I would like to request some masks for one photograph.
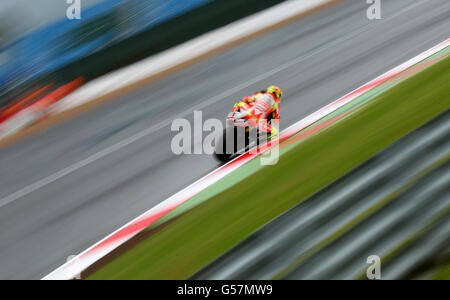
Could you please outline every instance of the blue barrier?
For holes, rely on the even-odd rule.
[[[0,54],[5,61],[0,67],[0,91],[7,91],[39,77],[50,73],[91,54],[119,42],[144,30],[151,28],[199,7],[214,0],[106,0],[82,12],[82,20],[72,20],[64,19],[36,31],[7,45],[0,49]]]

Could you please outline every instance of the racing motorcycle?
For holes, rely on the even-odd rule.
[[[214,154],[217,160],[224,163],[229,161],[242,154],[270,139],[267,133],[258,129],[261,128],[261,122],[268,122],[271,120],[259,120],[253,116],[258,115],[256,106],[244,105],[237,111],[229,114],[226,120],[226,126],[215,147],[215,152]]]

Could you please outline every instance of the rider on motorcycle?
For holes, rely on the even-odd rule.
[[[260,124],[259,129],[266,131],[271,138],[279,134],[276,126],[271,126],[270,121],[279,122],[280,112],[280,105],[282,94],[282,90],[278,87],[274,85],[268,87],[266,91],[262,91],[253,95],[248,97],[244,97],[242,101],[236,103],[233,109],[233,113],[238,111],[242,107],[253,107],[253,117],[254,121]],[[261,120],[265,120],[265,122],[258,122]]]

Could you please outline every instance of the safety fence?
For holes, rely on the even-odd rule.
[[[368,257],[380,257],[381,279],[396,279],[415,278],[423,271],[448,260],[450,255],[450,163],[450,109],[436,118],[398,141],[349,173],[265,226],[193,276],[191,279],[365,279],[368,267]]]

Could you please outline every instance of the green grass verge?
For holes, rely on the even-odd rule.
[[[435,275],[430,278],[433,280],[450,280],[450,262],[449,262],[443,266]]]
[[[160,230],[93,274],[87,279],[185,279],[209,263],[260,227],[294,206],[363,162],[387,146],[428,121],[450,107],[450,57],[423,71],[382,94],[355,113],[320,133],[313,136],[283,155],[277,165],[265,167],[258,171],[243,183],[234,186],[196,207]]]

